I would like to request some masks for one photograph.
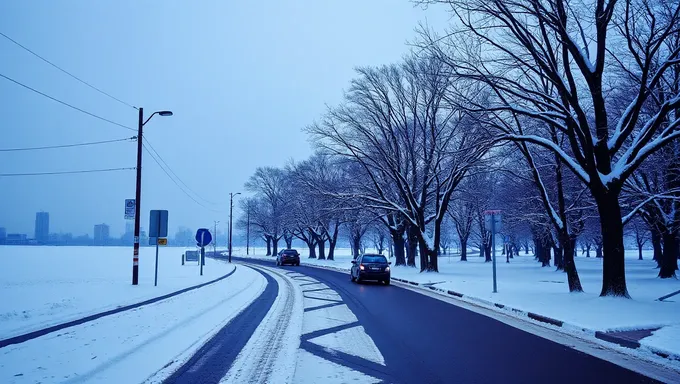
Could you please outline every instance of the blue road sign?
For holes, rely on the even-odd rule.
[[[150,213],[149,231],[148,236],[151,238],[159,238],[167,237],[168,233],[168,210],[151,210]]]
[[[209,230],[205,228],[201,228],[197,230],[197,231],[195,239],[196,239],[198,246],[204,247],[208,245],[212,242],[212,236]]]

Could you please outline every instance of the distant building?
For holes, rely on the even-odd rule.
[[[27,245],[28,243],[28,239],[26,234],[7,234],[5,242],[8,245]]]
[[[7,235],[6,230],[4,227],[0,227],[0,245],[4,244],[6,243],[6,239]]]
[[[35,227],[34,238],[38,244],[47,244],[49,241],[49,212],[37,212],[35,220]]]
[[[99,245],[101,246],[109,244],[109,238],[110,228],[108,225],[101,223],[103,224],[98,224],[94,226],[94,245]]]

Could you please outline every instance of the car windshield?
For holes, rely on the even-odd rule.
[[[298,254],[297,251],[293,250],[288,250],[284,251],[284,254],[287,255],[296,255]]]
[[[386,264],[387,262],[387,258],[386,260],[385,256],[379,255],[365,255],[362,259],[363,264],[364,263],[381,263]]]

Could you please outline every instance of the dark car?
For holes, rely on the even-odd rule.
[[[361,281],[372,280],[385,283],[386,285],[390,285],[390,266],[391,262],[388,262],[385,256],[378,254],[365,254],[352,261],[352,267],[350,272],[352,281],[361,282]]]
[[[279,266],[287,264],[299,266],[300,264],[300,255],[298,251],[294,249],[284,249],[278,253],[276,262]]]

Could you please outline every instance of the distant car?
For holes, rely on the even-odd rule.
[[[352,261],[352,267],[350,272],[351,276],[351,281],[358,282],[369,280],[374,280],[389,285],[390,283],[390,266],[391,262],[388,262],[385,256],[378,254],[365,254]]]
[[[300,255],[298,251],[294,249],[284,249],[279,252],[277,256],[276,264],[279,266],[287,264],[299,266],[300,264]]]

